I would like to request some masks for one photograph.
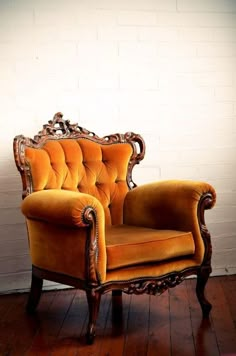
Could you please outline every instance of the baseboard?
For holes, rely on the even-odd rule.
[[[23,272],[15,274],[11,274],[0,276],[0,294],[24,293],[29,292],[31,283],[31,271],[26,271],[28,272]],[[55,290],[60,289],[71,288],[70,286],[59,284],[55,282],[45,280],[43,286],[43,290]]]
[[[232,275],[236,274],[236,266],[232,266],[234,267],[212,267],[212,271],[211,276],[217,276]]]

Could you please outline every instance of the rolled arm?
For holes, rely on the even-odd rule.
[[[96,198],[88,194],[77,192],[55,189],[48,190],[44,190],[32,193],[23,200],[21,208],[24,215],[30,219],[34,219],[56,224],[74,227],[79,227],[88,226],[88,222],[84,213],[88,207],[96,211],[99,221],[104,222],[104,211],[102,206]]]
[[[133,225],[144,226],[161,229],[174,229],[186,231],[191,231],[200,217],[198,210],[199,210],[199,203],[203,202],[205,196],[208,200],[208,203],[204,205],[204,209],[208,209],[214,206],[216,198],[216,194],[214,188],[208,183],[196,181],[178,180],[166,180],[143,185],[135,188],[127,193],[124,205],[124,223]],[[201,210],[201,218],[204,223],[204,217]]]
[[[57,253],[51,251],[62,250],[66,256],[65,261],[68,255],[68,274],[72,268],[78,268],[71,266],[69,255],[75,263],[83,271],[78,275],[94,283],[105,280],[106,270],[105,224],[104,209],[100,202],[94,197],[88,194],[77,192],[55,189],[49,189],[32,193],[25,198],[22,203],[21,209],[27,220],[31,249],[31,255],[38,257],[32,260],[40,267],[43,263],[47,268],[54,259]],[[50,251],[51,257],[38,256],[38,244],[41,244],[41,250]],[[83,252],[79,259],[76,255],[76,249]],[[56,231],[58,236],[52,239],[51,231]],[[84,243],[84,236],[87,236],[86,247],[87,253],[85,252]],[[70,242],[72,238],[75,248],[71,250]],[[54,239],[57,246],[51,244]],[[50,244],[50,248],[44,247]],[[87,266],[84,272],[85,265]]]

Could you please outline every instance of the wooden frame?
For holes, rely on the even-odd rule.
[[[202,310],[203,316],[207,318],[211,309],[211,305],[205,296],[204,292],[207,281],[211,272],[211,257],[212,251],[210,235],[206,227],[204,217],[204,213],[206,209],[210,209],[214,203],[214,198],[210,193],[206,193],[201,198],[198,205],[197,217],[202,238],[204,242],[205,250],[205,254],[201,266],[192,267],[179,272],[174,272],[158,277],[144,277],[125,281],[121,281],[102,283],[99,282],[99,276],[96,269],[96,258],[98,250],[97,243],[96,218],[96,213],[92,207],[87,207],[83,213],[83,218],[84,222],[87,226],[87,236],[86,249],[87,263],[86,267],[87,281],[80,280],[72,277],[41,269],[32,265],[32,282],[27,307],[27,312],[33,312],[37,306],[41,293],[44,279],[50,280],[68,285],[85,290],[87,297],[89,309],[89,319],[87,331],[87,343],[93,343],[95,335],[95,326],[98,314],[101,295],[110,291],[116,296],[121,296],[122,292],[130,294],[139,294],[146,293],[155,295],[159,295],[169,288],[174,287],[182,282],[184,278],[190,275],[197,275],[196,293]],[[145,152],[145,143],[141,136],[130,132],[124,134],[117,134],[106,136],[102,138],[91,132],[75,124],[70,124],[70,121],[64,120],[61,113],[56,113],[52,121],[48,122],[43,128],[33,139],[27,138],[22,135],[15,137],[13,145],[16,165],[21,175],[23,187],[23,191],[22,195],[23,199],[33,192],[33,188],[30,168],[25,159],[25,147],[33,147],[37,148],[42,147],[47,140],[57,140],[65,138],[75,139],[80,138],[88,139],[98,143],[106,145],[124,142],[128,142],[133,148],[133,153],[130,160],[127,173],[127,182],[129,189],[133,189],[136,185],[132,179],[132,168],[144,158]]]

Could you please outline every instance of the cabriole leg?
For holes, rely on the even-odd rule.
[[[30,291],[27,304],[26,307],[27,312],[31,314],[32,313],[34,312],[39,302],[42,290],[43,282],[43,281],[41,278],[37,277],[33,274],[32,275],[31,287]]]
[[[204,268],[200,269],[197,275],[197,279],[196,290],[197,297],[202,309],[203,317],[205,318],[209,317],[210,309],[211,311],[212,306],[206,298],[205,295],[205,287],[208,280],[209,276],[211,272],[211,268],[207,267],[208,268]]]
[[[90,290],[86,292],[89,310],[89,319],[86,337],[87,341],[88,344],[92,344],[94,342],[95,334],[95,328],[96,322],[98,315],[101,297],[101,295],[99,292],[95,292]]]

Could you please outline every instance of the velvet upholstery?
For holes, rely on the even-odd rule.
[[[208,316],[211,306],[205,297],[204,290],[208,278],[211,272],[211,244],[210,235],[205,224],[204,211],[213,207],[216,200],[216,194],[214,188],[206,182],[183,180],[158,181],[137,187],[132,178],[132,168],[144,158],[145,144],[141,136],[131,132],[106,136],[102,138],[87,130],[62,119],[62,114],[58,113],[33,139],[17,136],[14,140],[14,156],[17,167],[21,175],[23,187],[23,199],[21,210],[25,217],[28,231],[29,247],[32,263],[32,281],[27,310],[32,311],[37,307],[44,278],[81,288],[86,291],[89,308],[89,318],[87,334],[87,342],[93,342],[95,334],[95,327],[101,295],[111,290],[139,294],[143,293],[160,294],[168,288],[177,286],[186,276],[193,274],[197,275],[197,294],[204,316]]]
[[[31,256],[33,265],[53,271],[58,272],[61,268],[61,261],[63,261],[63,268],[67,265],[66,261],[68,258],[68,267],[74,259],[75,265],[70,267],[77,269],[76,274],[70,273],[65,268],[64,273],[84,279],[86,279],[85,269],[86,261],[85,257],[86,230],[82,228],[88,225],[83,222],[81,215],[86,207],[90,206],[96,211],[97,223],[96,227],[98,239],[98,245],[99,253],[97,263],[97,270],[101,280],[105,281],[106,269],[105,228],[105,223],[104,210],[101,204],[96,198],[91,195],[83,193],[71,191],[55,189],[50,189],[32,193],[23,200],[22,205],[22,211],[26,218],[29,235]],[[74,243],[78,249],[78,252],[72,248]]]
[[[116,225],[111,227],[106,230],[106,242],[107,264],[107,270],[112,270],[118,268],[135,265],[168,260],[178,257],[183,256],[193,255],[195,250],[194,240],[191,232],[186,232],[170,230],[161,230],[139,227],[122,224],[123,225]]]
[[[212,194],[214,205],[216,198],[216,194],[214,188],[207,183],[197,181],[175,180],[166,180],[143,185],[132,190],[126,195],[124,207],[124,223],[129,225],[142,226],[158,229],[169,229],[187,231],[192,231],[195,244],[195,253],[194,257],[199,264],[202,262],[205,250],[204,243],[201,235],[197,211],[200,200],[203,195],[209,192]]]
[[[79,191],[83,193],[87,193],[97,198],[101,203],[104,209],[105,213],[106,224],[121,224],[123,221],[123,204],[124,198],[128,190],[126,179],[128,164],[132,151],[132,147],[128,144],[123,143],[106,146],[84,139],[63,139],[59,141],[51,140],[47,141],[41,149],[27,148],[25,152],[27,162],[31,169],[34,192],[46,189],[60,189],[74,191]]]

